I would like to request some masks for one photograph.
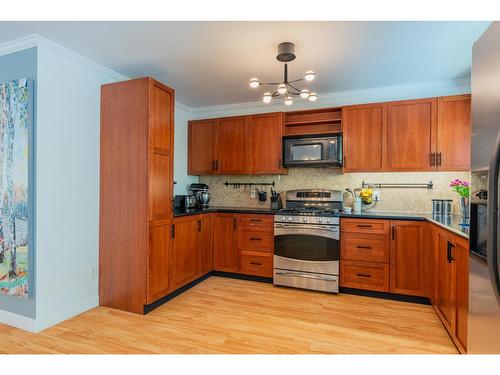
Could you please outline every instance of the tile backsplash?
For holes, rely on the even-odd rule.
[[[224,186],[225,181],[236,182],[276,182],[275,190],[279,192],[297,189],[311,189],[315,188],[345,191],[347,187],[353,188],[361,187],[362,182],[381,183],[425,183],[432,181],[434,185],[433,189],[415,188],[385,188],[380,190],[381,199],[374,209],[384,211],[432,212],[431,199],[454,199],[453,209],[455,213],[459,213],[458,202],[458,195],[450,190],[448,184],[453,179],[458,178],[470,181],[470,172],[398,172],[376,173],[348,173],[342,174],[340,170],[312,168],[291,168],[288,175],[227,176],[200,176],[200,182],[207,184],[210,188],[210,205],[217,206],[262,207],[270,207],[269,199],[265,202],[261,202],[257,198],[251,198],[250,189],[242,187],[238,188]],[[352,199],[349,193],[344,193],[344,206],[352,206]],[[269,191],[269,187],[263,186],[262,189]]]

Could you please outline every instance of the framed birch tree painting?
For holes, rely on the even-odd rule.
[[[29,248],[28,243],[29,219],[29,185],[29,142],[30,126],[32,119],[32,106],[33,96],[30,79],[22,78],[0,84],[0,294],[12,295],[24,298],[28,297]]]

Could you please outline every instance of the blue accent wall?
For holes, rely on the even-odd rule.
[[[0,82],[4,82],[15,79],[27,77],[33,81],[34,85],[32,92],[36,94],[37,72],[37,47],[27,49],[6,55],[0,56]],[[34,220],[34,213],[31,209],[30,215],[31,219],[30,225],[29,244],[29,278],[30,298],[23,299],[13,296],[0,295],[0,309],[27,317],[32,318],[36,318],[35,291],[35,256],[33,224]],[[30,199],[30,210],[33,206],[33,192],[35,191],[33,177],[33,162],[34,148],[30,146],[30,175],[29,179]],[[35,94],[32,129],[36,128],[36,114],[36,96]],[[30,133],[30,140],[31,146],[34,145],[33,138],[33,130]]]

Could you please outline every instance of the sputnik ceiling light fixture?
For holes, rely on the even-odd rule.
[[[288,67],[287,63],[292,61],[296,58],[295,51],[295,44],[290,42],[283,42],[278,45],[278,54],[276,57],[277,60],[284,63],[284,77],[282,82],[261,82],[256,78],[249,79],[249,86],[252,88],[256,88],[262,85],[275,86],[274,92],[265,92],[262,99],[265,104],[272,102],[272,98],[284,95],[284,103],[289,106],[293,104],[293,96],[299,96],[312,102],[316,101],[319,98],[315,92],[311,92],[307,89],[300,89],[295,86],[296,83],[305,80],[309,82],[315,79],[315,73],[311,70],[307,71],[304,76],[304,78],[288,81]]]

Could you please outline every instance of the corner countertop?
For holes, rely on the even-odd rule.
[[[340,217],[349,218],[384,219],[389,220],[400,220],[427,221],[431,222],[465,238],[469,239],[469,219],[464,219],[459,215],[433,215],[429,213],[403,212],[387,211],[361,211],[363,212],[342,213]],[[205,209],[196,209],[187,211],[174,209],[174,217],[179,217],[217,212],[258,214],[267,214],[274,215],[279,211],[264,207],[241,207],[219,206],[212,206]]]

